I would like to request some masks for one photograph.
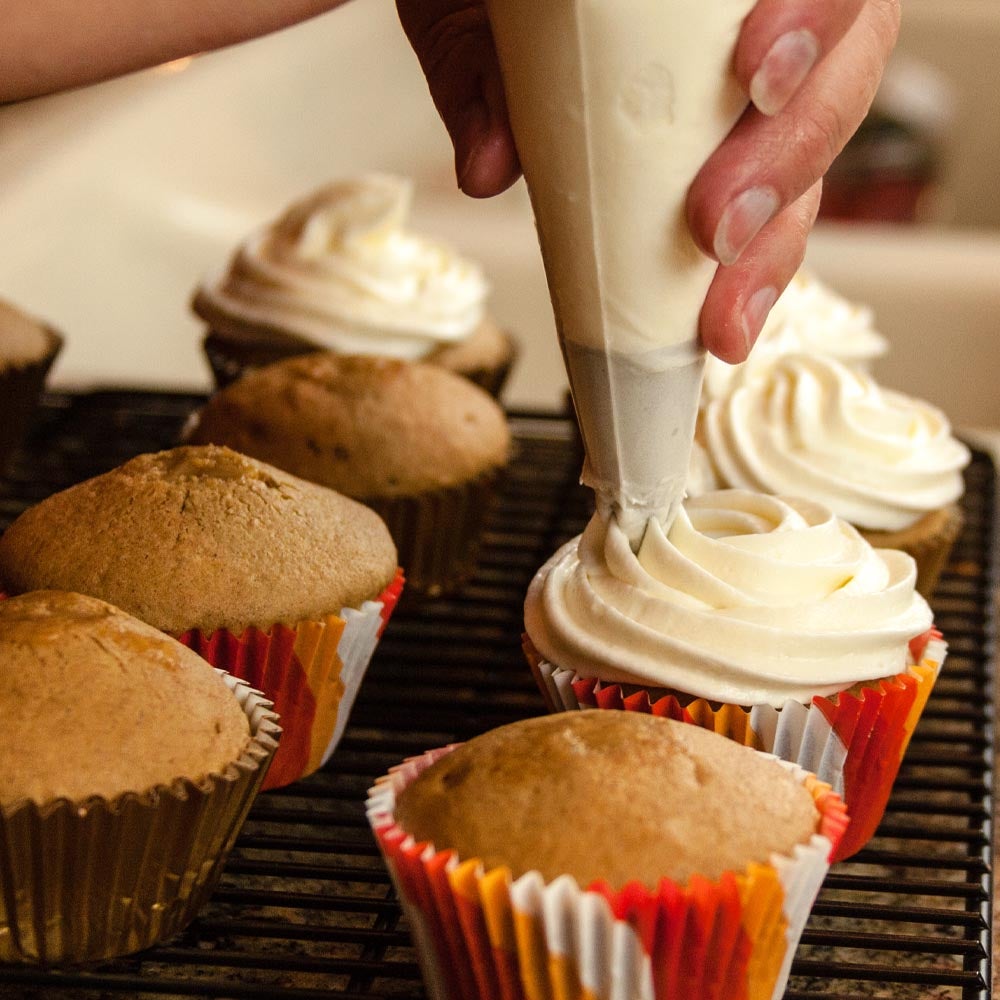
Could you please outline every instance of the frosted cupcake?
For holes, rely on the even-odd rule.
[[[204,346],[220,387],[247,371],[293,355],[321,350],[435,362],[480,384],[497,397],[514,361],[514,341],[486,315],[488,286],[480,268],[446,245],[407,230],[413,184],[399,177],[373,174],[326,185],[288,208],[282,216],[253,235],[238,248],[224,271],[207,279],[194,294],[193,309],[209,326]]]
[[[523,721],[405,762],[370,790],[368,812],[412,929],[429,993],[437,998],[530,996],[550,1000],[560,997],[711,997],[725,995],[780,998],[799,936],[845,822],[842,802],[810,774],[693,727],[634,713],[588,712]]]
[[[917,589],[930,596],[963,522],[958,502],[964,488],[962,470],[971,458],[968,449],[953,437],[948,419],[942,412],[924,401],[884,388],[866,374],[825,356],[788,353],[748,371],[727,395],[709,401],[699,416],[698,436],[716,472],[720,486],[802,496],[817,501],[857,527],[875,547],[903,549],[915,558],[918,568]]]
[[[342,734],[369,661],[400,594],[402,577],[388,529],[374,512],[348,498],[224,448],[184,447],[135,458],[110,472],[53,495],[22,514],[0,538],[0,588],[11,594],[40,589],[70,590],[104,599],[188,645],[212,663],[265,692],[281,716],[285,736],[264,787],[279,787],[311,773],[328,760]]]
[[[146,948],[179,932],[195,915],[212,890],[274,752],[279,731],[269,704],[242,682],[221,675],[183,645],[101,601],[74,593],[36,592],[0,602],[0,942],[0,962],[62,963],[102,960]]]
[[[853,820],[840,854],[851,855],[870,838],[883,812],[899,764],[944,658],[944,644],[932,632],[931,610],[915,590],[915,565],[904,552],[874,550],[851,526],[814,502],[729,490],[686,500],[667,535],[652,521],[636,554],[617,525],[595,516],[582,535],[563,546],[533,579],[525,604],[526,652],[551,709],[626,707],[682,718],[801,764],[842,793]]]
[[[867,372],[872,362],[888,353],[888,341],[875,327],[872,309],[853,303],[832,289],[804,268],[792,280],[774,304],[747,361],[733,366],[710,355],[706,357],[702,397],[704,403],[725,395],[759,366],[765,366],[781,354],[800,353],[831,357],[853,368]]]

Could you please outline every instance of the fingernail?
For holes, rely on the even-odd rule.
[[[785,33],[776,40],[768,51],[750,82],[750,98],[759,111],[765,115],[771,116],[781,111],[792,97],[816,62],[819,55],[819,45],[816,36],[810,31],[802,29]]]
[[[747,354],[749,354],[761,331],[768,315],[778,296],[778,290],[773,286],[766,286],[756,292],[749,298],[744,306],[741,317],[742,330]]]
[[[733,264],[760,230],[777,212],[779,205],[778,193],[769,187],[755,187],[747,190],[735,197],[725,209],[718,225],[713,242],[713,249],[718,260],[725,266]]]

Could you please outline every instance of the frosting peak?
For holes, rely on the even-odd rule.
[[[211,322],[215,312],[242,322],[262,325],[341,353],[379,354],[411,359],[423,357],[442,344],[457,341],[471,334],[483,320],[487,285],[479,267],[459,257],[451,248],[405,229],[412,199],[411,182],[388,175],[368,175],[361,178],[329,184],[290,206],[278,220],[248,238],[234,255],[227,271],[201,286],[195,308]]]
[[[594,516],[583,535],[564,546],[538,573],[529,590],[525,611],[527,631],[542,656],[559,666],[608,681],[650,685],[735,704],[781,704],[789,699],[807,702],[812,696],[833,693],[857,682],[895,675],[907,666],[907,643],[931,625],[930,609],[915,590],[914,560],[899,551],[873,549],[852,527],[815,502],[726,489],[686,501],[666,534],[651,520],[637,554],[617,524]]]

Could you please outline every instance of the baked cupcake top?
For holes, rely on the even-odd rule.
[[[870,376],[829,357],[799,353],[782,355],[748,373],[727,395],[708,401],[699,417],[698,433],[722,486],[802,496],[826,505],[837,515],[866,530],[895,531],[909,527],[929,513],[954,503],[965,489],[961,471],[970,461],[970,451],[952,435],[947,415],[927,402],[882,387]]]
[[[202,410],[188,438],[195,443],[220,443],[352,496],[364,498],[410,495],[462,483],[505,464],[510,452],[510,435],[503,411],[486,392],[459,376],[430,363],[409,363],[383,358],[318,353],[292,358],[252,372],[214,396]]]
[[[616,521],[594,517],[583,534],[562,547],[536,575],[529,588],[525,606],[526,631],[535,647],[548,662],[586,677],[670,689],[714,701],[740,705],[806,703],[815,695],[829,695],[859,682],[894,676],[908,667],[908,643],[931,627],[931,611],[917,590],[914,559],[899,551],[873,549],[857,530],[816,502],[723,489],[684,502],[666,535],[657,521],[651,519],[636,553]]]
[[[832,289],[807,270],[802,270],[795,276],[775,303],[747,361],[733,366],[710,355],[706,359],[702,398],[706,402],[726,394],[760,366],[769,364],[774,358],[787,353],[818,354],[834,358],[845,364],[864,370],[876,359],[888,352],[888,341],[875,329],[872,310],[866,306],[855,304]]]
[[[698,727],[640,713],[593,710],[558,714],[506,725],[463,744],[428,768],[401,792],[395,806],[396,823],[419,842],[431,841],[437,850],[455,849],[460,859],[480,858],[487,869],[508,865],[514,878],[535,869],[548,881],[568,873],[583,887],[602,879],[617,890],[633,879],[653,887],[663,875],[683,883],[696,873],[712,880],[727,871],[743,871],[750,862],[767,862],[773,853],[787,854],[816,833],[819,817],[811,794],[794,774],[771,758]]]
[[[41,361],[53,352],[59,341],[57,335],[39,320],[29,315],[7,302],[0,300],[0,372],[10,368],[20,368]]]
[[[236,251],[225,271],[206,280],[196,292],[192,308],[216,330],[233,338],[285,337],[344,353],[376,354],[409,359],[424,358],[436,349],[470,336],[482,322],[488,287],[478,266],[460,257],[451,247],[406,230],[412,197],[412,183],[400,177],[373,174],[326,185],[290,206],[279,219],[250,236]]]
[[[104,602],[77,594],[50,591],[30,593],[0,603],[0,806],[27,799],[40,803],[63,797],[78,801],[94,795],[110,799],[126,792],[141,793],[182,778],[196,781],[235,762],[250,740],[248,719],[230,690],[206,662],[179,643]]]
[[[373,511],[345,497],[222,447],[183,447],[137,457],[110,472],[57,493],[22,514],[0,538],[0,585],[13,593],[42,589],[72,590],[105,599],[159,629],[177,634],[193,627],[206,631],[316,619],[374,598],[392,581],[397,567],[395,547],[383,522]]]

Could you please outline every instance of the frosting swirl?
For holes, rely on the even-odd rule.
[[[815,353],[833,357],[852,366],[866,369],[870,362],[888,352],[888,342],[874,329],[872,309],[851,302],[831,289],[808,271],[803,270],[796,274],[774,305],[747,361],[737,365],[729,364],[709,355],[706,361],[702,400],[707,401],[724,395],[761,367],[767,365],[777,356],[788,353]]]
[[[558,666],[607,681],[653,685],[727,703],[781,705],[789,698],[806,703],[812,696],[835,693],[857,682],[895,675],[907,667],[909,641],[931,625],[931,610],[916,591],[913,558],[895,550],[874,550],[852,527],[814,502],[725,489],[686,501],[665,536],[658,522],[651,520],[637,554],[618,525],[595,516],[582,535],[563,546],[533,579],[524,608],[527,632],[541,655]]]
[[[341,353],[381,354],[410,360],[423,357],[441,345],[458,341],[472,333],[483,320],[487,285],[479,267],[459,257],[451,248],[404,229],[413,195],[410,181],[386,175],[370,175],[328,185],[293,205],[278,220],[249,237],[237,250],[225,272],[204,283],[196,295],[195,310],[210,322],[219,314],[227,320],[260,325]]]
[[[928,403],[879,386],[869,375],[819,355],[789,354],[777,358],[723,398],[710,401],[701,411],[699,433],[722,485],[779,494],[798,494],[824,504],[839,516],[866,530],[895,531],[908,527],[929,512],[952,504],[963,492],[961,470],[970,460],[969,450],[952,436],[947,416]]]

